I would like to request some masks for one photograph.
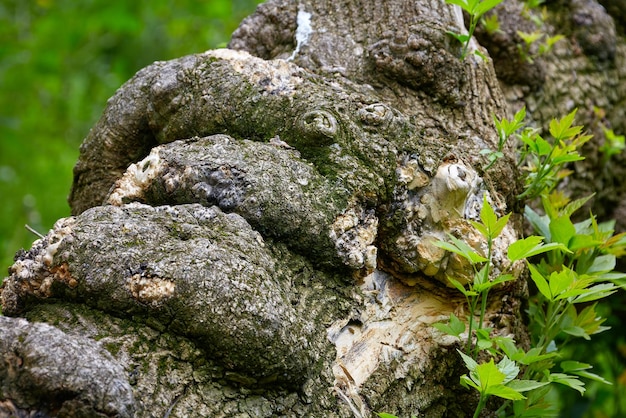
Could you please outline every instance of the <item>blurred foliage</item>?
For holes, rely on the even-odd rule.
[[[72,168],[78,156],[79,145],[102,112],[108,98],[139,69],[157,60],[165,60],[226,45],[232,32],[243,18],[253,12],[260,0],[141,0],[137,1],[115,0],[5,0],[0,3],[0,200],[0,282],[18,249],[28,248],[37,237],[23,228],[26,224],[45,234],[57,219],[70,215],[66,200],[72,181]]]
[[[580,341],[569,346],[563,356],[570,358],[579,358],[595,367],[590,371],[599,375],[610,381],[612,385],[586,380],[587,389],[585,396],[581,396],[576,392],[565,388],[559,391],[558,398],[560,417],[565,418],[617,418],[626,417],[626,334],[623,327],[626,322],[626,294],[623,290],[602,301],[597,308],[598,314],[607,320],[603,325],[611,326],[610,330],[593,336],[590,342]],[[623,269],[624,265],[618,266]]]

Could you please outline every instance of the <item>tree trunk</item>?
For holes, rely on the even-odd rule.
[[[515,213],[496,245],[495,269],[508,269],[505,249],[521,235],[518,171],[513,143],[494,167],[485,172],[481,148],[495,149],[498,137],[493,122],[525,104],[538,127],[578,106],[584,122],[590,122],[592,106],[601,106],[616,132],[623,131],[626,47],[612,20],[624,21],[618,0],[606,1],[610,15],[594,1],[550,2],[544,31],[567,35],[551,52],[530,62],[519,59],[519,31],[529,27],[518,2],[508,0],[496,10],[503,28],[496,35],[479,31],[469,47],[493,59],[471,54],[461,61],[461,47],[447,32],[465,30],[461,10],[442,1],[270,0],[240,24],[228,48],[156,63],[142,70],[118,91],[82,145],[69,201],[74,216],[62,220],[27,252],[19,252],[1,291],[2,313],[13,318],[0,318],[0,349],[5,367],[0,369],[0,413],[87,416],[367,417],[378,411],[417,417],[471,416],[478,398],[458,384],[464,367],[454,349],[462,344],[432,328],[432,324],[464,310],[464,299],[445,279],[469,280],[473,268],[434,244],[452,234],[479,250],[486,246],[469,222],[477,219],[484,199],[500,214]],[[493,293],[486,318],[498,334],[515,336],[520,345],[527,341],[521,311],[527,289],[522,277]],[[614,177],[586,177],[581,174],[574,179],[582,190]],[[622,198],[621,184],[609,198]],[[600,170],[597,157],[588,163]],[[519,278],[523,268],[512,267]]]

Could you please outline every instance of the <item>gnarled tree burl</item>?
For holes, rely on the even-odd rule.
[[[457,343],[432,328],[432,324],[462,310],[463,301],[445,278],[469,279],[472,267],[433,244],[451,234],[478,249],[485,246],[468,221],[477,219],[484,197],[501,214],[518,209],[515,197],[520,192],[512,149],[486,174],[479,150],[497,146],[493,117],[503,117],[522,102],[535,103],[545,71],[542,59],[519,66],[538,75],[526,81],[504,66],[510,36],[480,39],[495,49],[496,62],[472,54],[460,61],[461,45],[445,32],[465,30],[462,13],[442,0],[396,1],[276,1],[264,4],[236,30],[229,47],[152,65],[142,70],[116,93],[82,145],[70,198],[73,216],[59,221],[49,234],[18,254],[3,287],[0,344],[0,413],[87,416],[365,417],[376,411],[431,417],[468,415],[477,401],[457,383],[463,368],[454,349]],[[487,321],[501,334],[512,334],[523,344],[525,336],[521,314],[525,285],[522,278],[493,294]],[[519,216],[496,242],[495,270],[509,268],[499,255],[519,236]],[[620,43],[611,53],[583,58],[610,71],[623,49]],[[490,53],[474,41],[470,48]]]

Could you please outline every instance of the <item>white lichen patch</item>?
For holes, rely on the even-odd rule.
[[[414,158],[406,162],[406,164],[399,166],[396,171],[397,179],[399,184],[406,185],[407,190],[412,190],[416,188],[422,188],[429,184],[430,180],[429,176],[420,169],[419,164]]]
[[[75,221],[74,217],[60,219],[54,224],[53,228],[49,233],[47,239],[48,244],[42,254],[43,263],[48,267],[52,265],[54,257],[57,254],[59,247],[63,241],[67,239],[72,240],[71,236]]]
[[[287,58],[287,62],[295,59],[301,48],[301,47],[307,43],[313,31],[311,23],[311,19],[312,15],[304,10],[299,10],[297,16],[297,25],[295,37],[296,37],[296,47],[291,56]]]
[[[175,284],[172,280],[155,276],[145,276],[140,274],[136,274],[126,279],[126,287],[133,298],[143,304],[158,306],[164,301],[172,297],[174,294],[176,288]]]
[[[351,205],[340,215],[335,220],[331,226],[329,236],[334,243],[338,255],[343,261],[348,266],[355,269],[366,268],[370,270],[376,267],[377,259],[377,247],[373,245],[377,235],[378,227],[378,218],[370,211],[366,210],[355,205]]]
[[[486,255],[488,251],[486,239],[473,227],[469,221],[479,221],[484,196],[500,217],[505,214],[506,208],[498,199],[494,199],[485,188],[482,180],[474,169],[460,160],[451,158],[439,166],[430,180],[414,159],[400,164],[396,171],[398,184],[396,192],[398,205],[394,217],[400,218],[403,226],[386,248],[402,273],[417,274],[433,277],[449,286],[448,277],[452,277],[463,283],[473,279],[474,272],[470,263],[462,257],[444,250],[436,244],[440,241],[448,241],[450,234],[462,240],[482,255]],[[515,231],[509,224],[493,244],[492,253],[494,274],[509,269],[506,251],[509,245],[516,240]],[[409,279],[403,278],[410,285],[410,275]]]
[[[442,164],[438,169],[431,183],[430,200],[430,213],[432,218],[435,223],[439,223],[443,220],[456,219],[462,217],[465,211],[465,204],[469,196],[476,193],[480,184],[482,181],[474,169],[460,162],[446,163]]]
[[[439,241],[442,240],[443,236],[434,234],[427,234],[416,244],[418,262],[422,265],[422,272],[428,276],[433,276],[438,273],[441,267],[441,263],[447,252],[435,244]]]
[[[56,260],[59,256],[59,250],[63,243],[71,243],[74,239],[72,234],[75,223],[75,217],[58,219],[51,231],[43,238],[36,240],[29,251],[24,256],[19,258],[9,269],[10,276],[5,280],[5,287],[2,293],[2,304],[9,311],[23,295],[34,295],[41,298],[52,297],[52,285],[56,282],[62,282],[71,287],[76,287],[77,281],[70,276],[67,264],[59,264]],[[60,253],[62,260],[64,253]]]
[[[475,203],[474,195],[482,196],[482,181],[474,169],[466,165],[462,161],[452,160],[439,166],[431,180],[415,160],[411,159],[397,168],[397,174],[400,214],[404,220],[404,227],[395,238],[391,252],[404,268],[404,272],[413,273],[419,272],[428,276],[434,276],[447,282],[442,272],[446,271],[448,261],[446,252],[435,244],[439,241],[447,239],[447,234],[456,232],[459,236],[462,229],[470,226],[465,217],[467,202]]]
[[[154,148],[147,157],[136,163],[131,164],[121,178],[116,181],[112,191],[107,199],[107,203],[118,206],[133,200],[142,200],[146,189],[160,173],[161,161],[159,155],[159,148]]]
[[[263,89],[267,94],[276,95],[293,95],[296,89],[303,81],[299,74],[302,70],[295,65],[288,62],[286,60],[276,59],[268,61],[255,57],[243,51],[236,51],[228,49],[218,49],[205,52],[204,55],[228,61],[232,67],[234,71],[245,76],[252,83]]]

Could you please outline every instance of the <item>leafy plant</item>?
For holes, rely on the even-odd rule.
[[[483,323],[488,292],[491,288],[513,278],[507,271],[492,277],[491,264],[492,243],[508,222],[508,215],[498,218],[484,198],[479,222],[470,222],[487,242],[487,255],[480,254],[464,242],[454,237],[437,245],[468,260],[474,268],[474,282],[464,286],[452,277],[448,279],[466,298],[468,309],[466,350],[460,354],[470,374],[461,376],[461,385],[478,391],[480,398],[473,417],[478,417],[490,396],[496,396],[507,400],[499,410],[499,415],[533,417],[556,416],[556,411],[545,398],[552,384],[564,385],[581,393],[585,392],[584,378],[608,384],[606,379],[590,371],[591,364],[563,357],[562,350],[574,337],[586,339],[607,329],[596,309],[597,301],[607,297],[626,285],[626,274],[614,272],[616,257],[626,254],[626,234],[614,234],[614,222],[597,223],[593,214],[589,219],[574,223],[571,218],[591,197],[572,201],[555,189],[559,181],[570,173],[564,168],[567,163],[580,160],[579,149],[590,137],[582,134],[582,127],[573,125],[575,111],[561,119],[550,122],[551,142],[543,139],[536,131],[522,126],[525,112],[522,108],[511,121],[504,119],[495,122],[499,138],[498,150],[481,152],[488,157],[487,170],[502,154],[502,150],[508,138],[517,132],[522,144],[520,163],[526,171],[525,190],[518,198],[541,198],[544,215],[527,206],[524,215],[537,234],[517,241],[508,247],[507,256],[511,264],[524,259],[537,292],[530,300],[528,309],[532,347],[527,351],[520,349],[510,337],[492,336],[492,330]],[[465,322],[451,314],[447,324],[435,324],[436,329],[461,339],[466,329]],[[489,360],[477,362],[486,355]]]
[[[438,242],[438,246],[468,260],[474,268],[474,280],[465,287],[453,278],[447,278],[466,298],[469,313],[466,318],[468,325],[466,350],[460,355],[471,373],[461,376],[461,385],[478,390],[480,397],[473,417],[478,417],[490,396],[496,396],[511,400],[522,400],[527,398],[522,393],[547,385],[549,383],[530,379],[516,379],[520,369],[516,362],[509,357],[497,345],[505,344],[505,348],[515,344],[509,339],[495,339],[491,337],[491,328],[485,326],[484,321],[489,291],[495,286],[516,278],[507,271],[493,277],[491,260],[494,240],[499,236],[509,220],[509,214],[499,218],[484,196],[479,222],[471,221],[475,229],[485,238],[487,245],[487,255],[483,256],[463,241],[450,235],[450,242]],[[511,267],[518,261],[560,248],[566,250],[560,243],[544,243],[541,236],[529,236],[510,245],[507,252]],[[448,324],[435,324],[434,327],[445,333],[459,338],[465,331],[465,323],[451,313]],[[477,360],[481,351],[488,353],[491,360],[479,364]],[[525,359],[517,351],[509,350],[509,354],[518,359]],[[512,129],[515,123],[501,123],[504,131]],[[501,358],[496,364],[495,357]],[[476,323],[475,316],[480,317]],[[526,363],[530,362],[526,356]]]
[[[500,30],[500,25],[497,14],[496,15],[495,13],[488,16],[483,17],[481,21],[481,23],[486,32],[490,35],[494,34]]]
[[[496,161],[504,156],[503,151],[506,143],[512,135],[524,126],[523,122],[526,116],[525,106],[514,115],[513,121],[509,121],[505,118],[498,120],[494,115],[494,121],[498,137],[498,144],[496,152],[490,149],[481,149],[480,154],[485,156],[488,162],[482,169],[486,171],[494,165]]]
[[[479,153],[487,157],[487,163],[483,168],[486,172],[497,160],[503,157],[503,149],[509,139],[514,135],[521,143],[519,164],[526,173],[524,177],[525,185],[525,191],[517,198],[530,200],[551,192],[561,180],[571,173],[564,167],[569,163],[583,159],[579,152],[583,144],[589,140],[592,136],[582,134],[583,126],[572,126],[577,110],[572,111],[571,113],[559,120],[554,119],[550,122],[549,131],[552,136],[551,140],[544,139],[536,129],[525,127],[523,121],[526,115],[524,107],[514,115],[513,121],[509,121],[505,118],[498,120],[494,118],[498,139],[497,150],[483,149]]]
[[[562,179],[568,176],[571,172],[565,168],[566,164],[584,159],[579,152],[583,144],[589,140],[592,136],[582,134],[583,126],[572,126],[576,111],[574,111],[559,120],[553,119],[549,125],[549,131],[552,137],[552,141],[547,140],[540,136],[537,130],[529,129],[524,129],[519,137],[523,144],[521,150],[520,163],[526,172],[525,179],[525,191],[517,198],[531,200],[542,195],[550,193]]]
[[[541,382],[530,380],[516,379],[520,371],[520,367],[505,355],[496,365],[492,357],[488,362],[478,363],[473,359],[459,351],[460,354],[466,366],[470,372],[469,376],[465,374],[461,376],[461,383],[464,387],[476,389],[480,395],[478,404],[473,417],[478,418],[489,397],[493,395],[501,398],[516,401],[522,400],[527,398],[522,393],[542,387],[548,384],[547,382]]]
[[[521,109],[512,120],[494,120],[498,138],[497,150],[481,150],[488,163],[482,168],[487,170],[499,159],[508,140],[514,135],[520,141],[519,164],[524,170],[524,190],[519,199],[538,199],[543,211],[526,206],[524,216],[536,234],[517,240],[508,247],[506,256],[510,266],[523,261],[528,267],[530,280],[537,289],[529,300],[528,312],[531,347],[527,351],[517,346],[513,338],[494,335],[491,328],[484,323],[489,291],[496,286],[515,278],[507,271],[493,273],[493,243],[507,225],[510,214],[498,218],[485,195],[478,221],[469,221],[486,243],[486,255],[451,234],[447,241],[437,242],[439,247],[468,261],[474,270],[473,280],[465,285],[453,278],[447,278],[453,286],[465,296],[468,312],[464,319],[451,313],[448,322],[433,324],[439,331],[466,341],[465,349],[459,353],[469,372],[460,377],[461,386],[478,391],[479,400],[473,416],[477,418],[491,395],[505,399],[497,416],[534,417],[558,416],[557,410],[546,398],[554,383],[585,393],[583,378],[609,385],[608,380],[591,371],[592,365],[566,356],[571,341],[578,338],[586,340],[608,329],[597,309],[599,301],[626,287],[626,274],[615,272],[616,258],[626,254],[626,233],[615,234],[613,221],[598,223],[592,213],[587,220],[575,222],[571,218],[593,196],[572,200],[556,189],[557,185],[572,172],[565,167],[569,163],[581,160],[580,147],[591,138],[584,134],[582,126],[574,125],[576,110],[562,118],[552,120],[549,125],[550,140],[545,140],[537,131],[524,125],[525,109]],[[613,145],[616,151],[607,151],[611,156],[620,151],[623,139],[619,138]]]
[[[522,43],[518,44],[518,49],[521,57],[532,64],[534,57],[544,55],[551,51],[554,45],[565,37],[559,34],[548,36],[545,29],[545,21],[547,17],[547,10],[544,8],[536,12],[543,4],[546,0],[528,0],[524,2],[524,8],[521,15],[535,24],[536,30],[530,33],[521,31],[517,31],[517,35],[521,38]]]
[[[615,155],[619,154],[626,149],[626,139],[624,135],[619,135],[615,134],[613,130],[605,127],[603,127],[604,138],[604,142],[599,149],[603,154],[603,164],[604,164]]]
[[[606,114],[604,109],[594,106],[593,110],[595,118],[594,119],[593,124],[597,129],[601,130],[604,136],[602,144],[599,149],[603,156],[601,164],[604,166],[612,157],[621,153],[626,149],[626,138],[622,135],[618,135],[610,128],[610,124],[606,119]]]
[[[546,0],[526,0],[524,1],[526,9],[533,9],[537,8],[542,5],[545,1]]]
[[[468,33],[447,32],[463,45],[461,56],[462,61],[466,57],[469,47],[472,38],[477,25],[483,15],[494,8],[504,0],[446,0],[447,3],[461,7],[461,9],[468,13],[470,18]]]
[[[521,57],[525,60],[532,63],[534,55],[539,56],[546,54],[551,51],[554,45],[560,40],[564,39],[564,35],[558,34],[553,36],[549,36],[541,30],[536,30],[536,31],[529,33],[521,31],[516,32],[518,36],[522,39],[523,43],[519,44],[518,47]],[[537,45],[536,53],[533,52],[533,46]]]

